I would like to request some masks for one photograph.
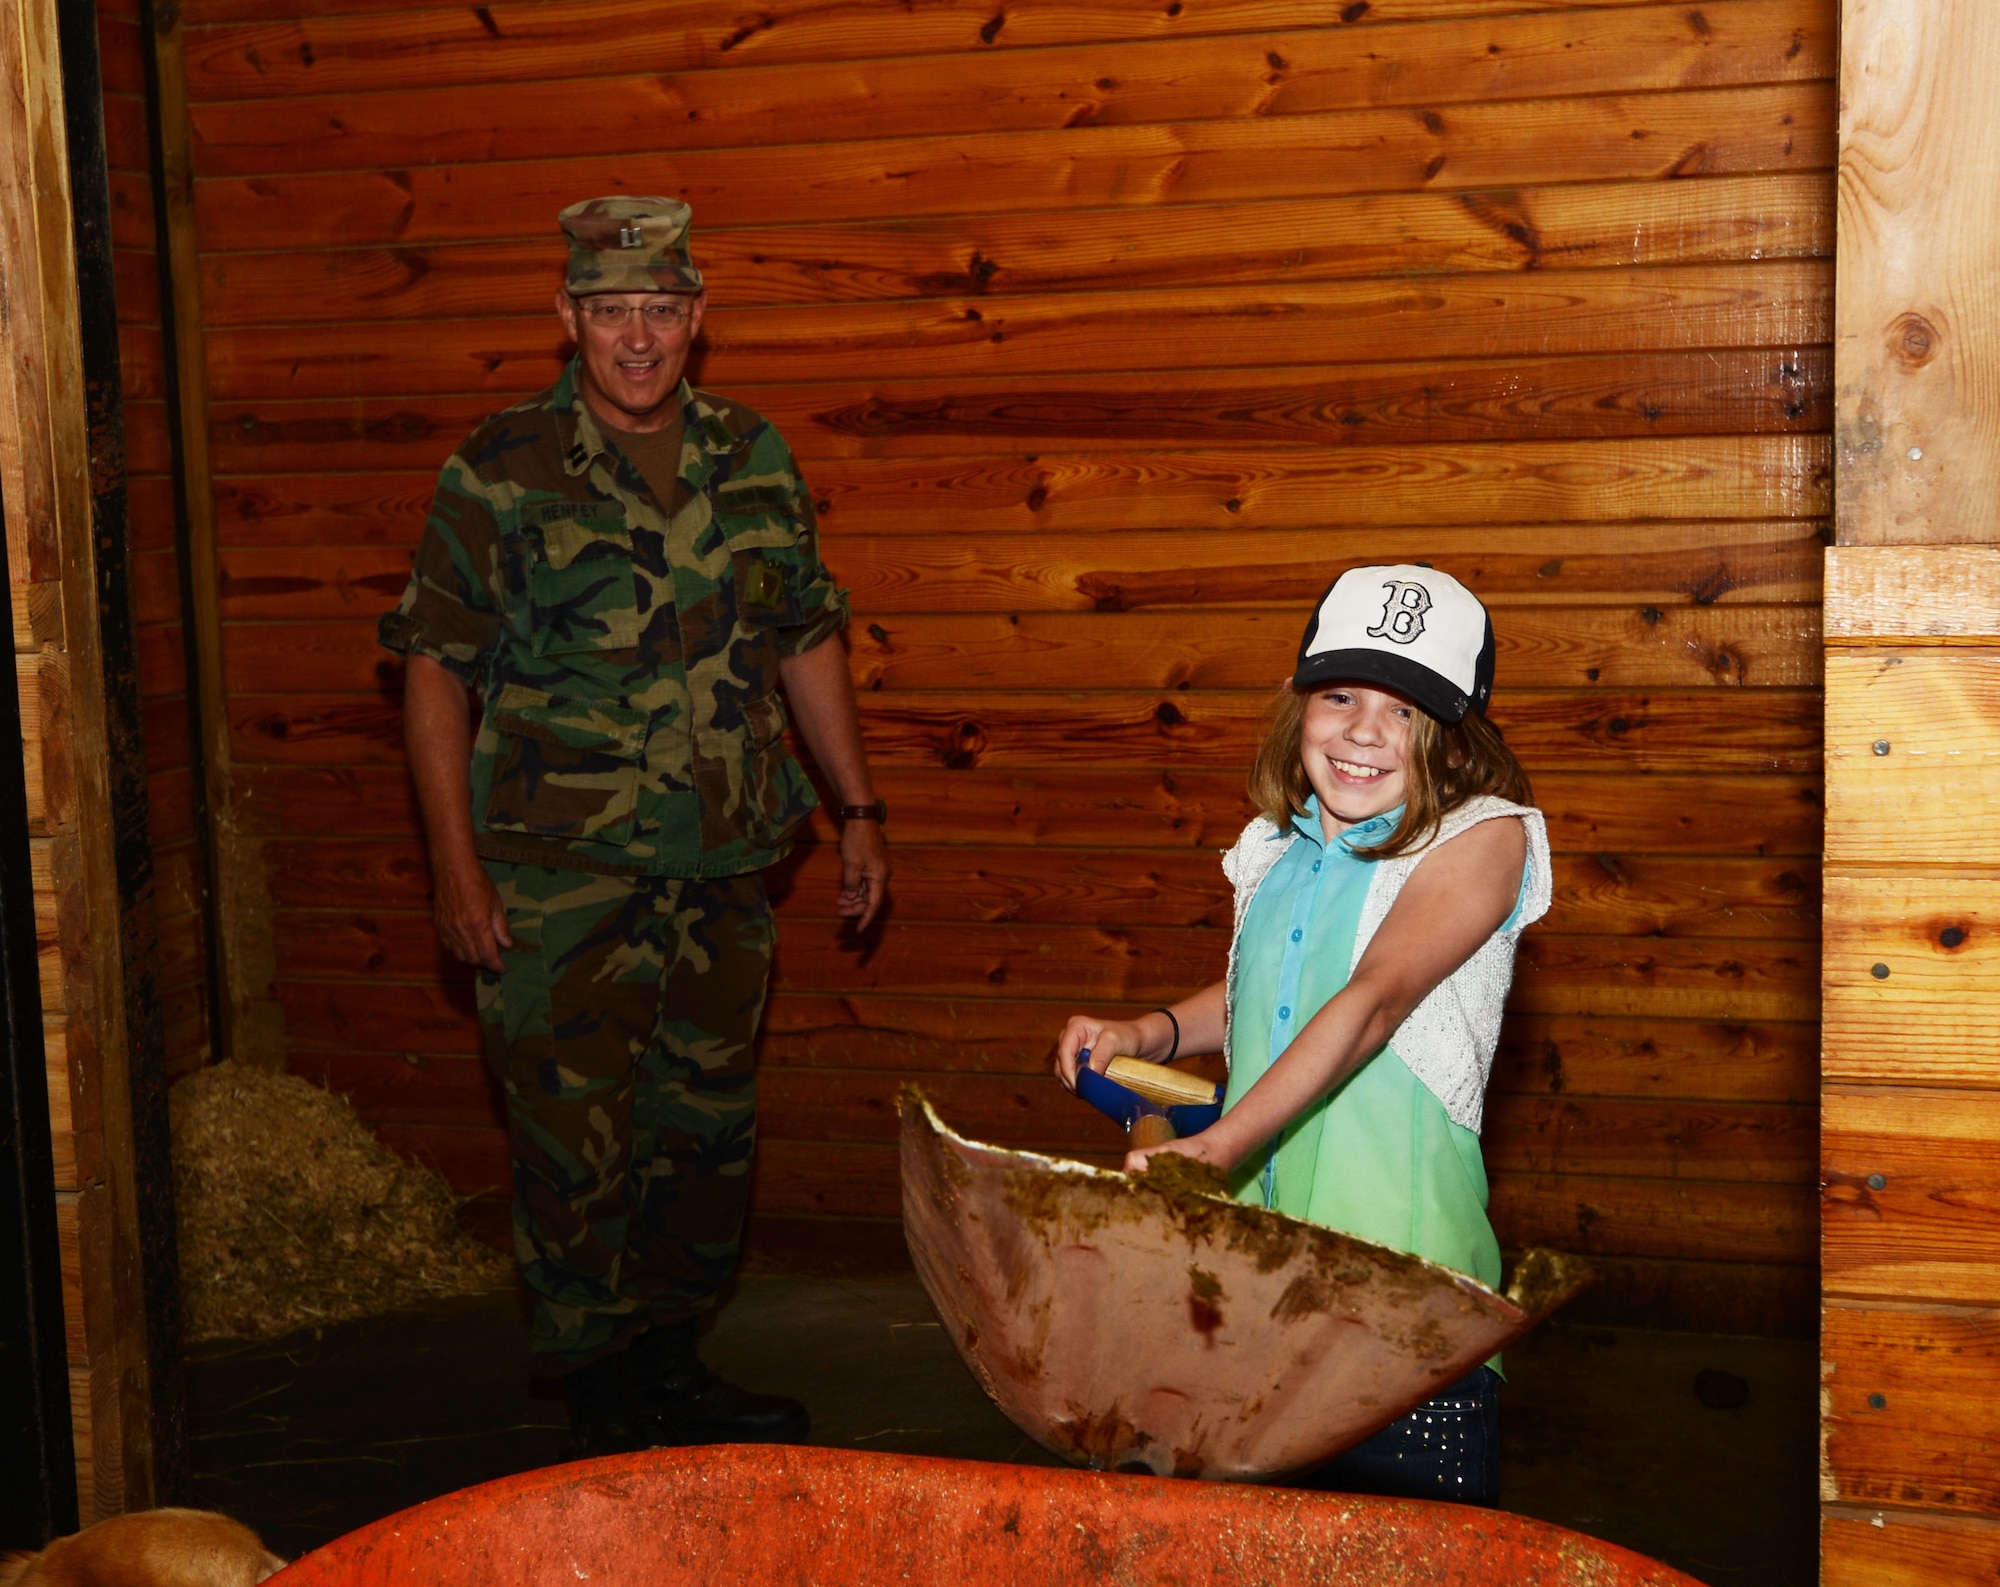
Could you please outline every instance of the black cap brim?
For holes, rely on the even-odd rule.
[[[1330,651],[1302,659],[1292,680],[1296,687],[1309,688],[1341,681],[1374,683],[1401,693],[1442,723],[1456,725],[1472,710],[1483,714],[1491,691],[1495,643],[1489,615],[1474,682],[1475,695],[1467,696],[1441,674],[1404,656],[1368,647]]]
[[[1351,649],[1321,653],[1300,664],[1293,678],[1294,685],[1305,689],[1343,681],[1361,682],[1381,686],[1402,694],[1435,718],[1450,725],[1462,721],[1473,703],[1440,675],[1404,657],[1370,649]]]

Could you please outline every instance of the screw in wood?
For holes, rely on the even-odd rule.
[[[1886,1177],[1879,1173],[1872,1173],[1866,1177],[1866,1184],[1869,1190],[1878,1192],[1886,1189]]]
[[[1886,980],[1890,975],[1890,968],[1885,963],[1877,963],[1871,966],[1870,973],[1873,977],[1879,980]]]
[[[1921,461],[1924,455],[1923,451],[1921,447],[1913,446],[1908,451],[1908,459],[1913,462]]]
[[[1878,756],[1887,756],[1891,750],[1891,743],[1886,740],[1876,740],[1872,747],[1874,754]]]
[[[1886,1399],[1881,1393],[1871,1393],[1868,1397],[1868,1406],[1874,1410],[1881,1410],[1886,1408]]]

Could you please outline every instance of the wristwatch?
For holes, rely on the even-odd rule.
[[[863,804],[846,804],[838,807],[837,814],[843,822],[851,820],[867,820],[885,824],[887,814],[886,801],[878,797],[874,802]]]

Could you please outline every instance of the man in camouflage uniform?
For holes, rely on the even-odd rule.
[[[883,900],[889,870],[844,655],[845,599],[820,564],[812,501],[777,430],[744,406],[689,388],[681,377],[706,301],[688,250],[688,207],[668,199],[609,197],[564,209],[570,267],[555,306],[578,353],[554,387],[486,421],[445,464],[405,597],[381,622],[381,642],[407,656],[406,733],[434,866],[438,928],[448,950],[477,967],[489,1058],[504,1089],[514,1157],[516,1254],[535,1302],[532,1348],[543,1371],[561,1378],[584,1454],[670,1443],[804,1437],[808,1418],[798,1402],[739,1390],[707,1371],[694,1352],[695,1326],[734,1267],[747,1199],[755,1110],[752,1051],[775,939],[761,872],[784,854],[817,799],[782,738],[790,713],[841,802],[842,913],[865,930]],[[472,689],[484,702],[476,739],[468,720]]]

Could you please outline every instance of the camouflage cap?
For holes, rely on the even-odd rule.
[[[700,292],[704,282],[688,251],[692,210],[683,201],[657,197],[609,196],[574,203],[561,211],[559,221],[570,243],[566,287],[574,295],[620,292]]]

